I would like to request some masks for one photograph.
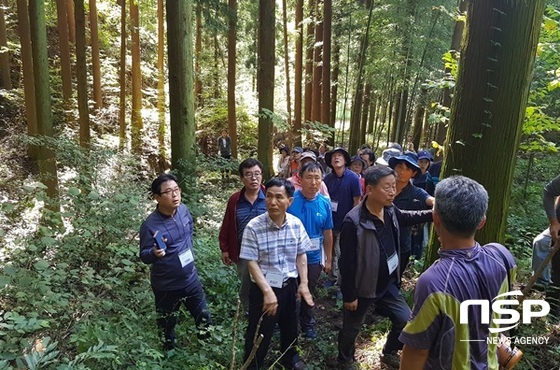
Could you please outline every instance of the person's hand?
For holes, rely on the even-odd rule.
[[[263,293],[263,312],[265,312],[268,316],[272,316],[276,315],[278,307],[278,301],[276,295],[272,289],[265,293]]]
[[[222,252],[222,261],[225,265],[229,265],[228,266],[232,264],[232,260],[229,257],[229,252]]]
[[[326,260],[325,263],[324,268],[323,268],[325,273],[328,274],[330,274],[332,270],[332,261],[330,260]]]
[[[552,239],[552,243],[554,244],[559,235],[560,231],[560,222],[558,221],[554,222],[551,222],[550,225],[549,229]]]
[[[298,300],[303,298],[307,304],[311,307],[313,307],[314,303],[313,298],[309,290],[307,283],[300,283],[298,287],[297,296]]]
[[[344,308],[349,311],[353,311],[357,310],[358,306],[358,299],[355,300],[351,302],[344,302]]]
[[[154,246],[154,253],[157,258],[160,258],[166,255],[165,250],[156,248],[156,246]]]

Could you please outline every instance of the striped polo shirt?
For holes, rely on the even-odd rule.
[[[414,306],[411,319],[403,330],[399,338],[401,342],[417,349],[428,349],[429,355],[425,369],[463,369],[467,370],[498,369],[496,344],[487,344],[487,338],[496,337],[498,333],[490,333],[489,326],[496,327],[492,319],[500,318],[490,310],[489,314],[494,316],[485,318],[491,324],[482,324],[481,309],[480,305],[470,305],[468,309],[468,324],[460,324],[460,303],[466,300],[487,300],[491,302],[497,296],[509,291],[507,270],[509,270],[511,279],[515,280],[516,266],[513,257],[505,247],[495,243],[482,247],[477,242],[473,248],[454,250],[439,250],[440,258],[419,277],[415,291]]]

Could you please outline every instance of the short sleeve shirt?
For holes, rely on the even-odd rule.
[[[481,307],[475,305],[469,306],[468,323],[461,324],[460,311],[461,302],[472,299],[487,300],[491,301],[497,296],[508,291],[508,269],[514,281],[516,268],[514,258],[505,247],[498,245],[481,247],[478,243],[472,248],[457,250],[439,250],[440,258],[427,270],[421,275],[416,285],[412,317],[401,333],[399,340],[403,343],[417,349],[428,349],[429,355],[425,369],[481,370],[498,368],[496,349],[496,344],[487,344],[487,338],[496,337],[498,333],[490,333],[489,328],[498,326],[492,322],[483,325]],[[499,318],[494,314],[493,319]]]
[[[333,230],[337,231],[341,230],[343,220],[346,215],[354,206],[354,197],[361,197],[361,186],[359,178],[356,174],[347,168],[346,169],[342,176],[338,177],[334,171],[325,176],[324,181],[328,189],[331,201],[333,212]]]
[[[241,245],[240,258],[250,261],[256,261],[266,277],[267,272],[282,273],[284,280],[298,277],[296,261],[298,255],[305,253],[311,246],[311,242],[301,221],[296,217],[287,212],[285,221],[280,227],[274,223],[267,212],[252,219],[247,225],[244,232]]]
[[[288,208],[288,212],[301,220],[309,237],[312,241],[312,246],[307,253],[307,260],[308,264],[319,264],[321,261],[321,256],[323,249],[323,231],[333,229],[332,212],[330,202],[326,197],[321,194],[317,194],[315,198],[311,200],[305,198],[299,189],[294,195],[292,205]]]

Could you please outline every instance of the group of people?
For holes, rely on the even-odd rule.
[[[310,340],[318,337],[313,298],[321,273],[325,272],[343,300],[342,325],[338,337],[338,354],[331,364],[339,368],[356,368],[355,350],[356,340],[368,311],[373,310],[379,315],[389,318],[391,325],[381,356],[381,362],[403,369],[475,369],[497,368],[496,345],[487,344],[486,337],[496,337],[481,320],[471,320],[471,330],[459,321],[459,302],[469,299],[492,299],[508,289],[515,277],[516,266],[513,257],[506,248],[496,243],[481,247],[475,240],[475,232],[485,225],[489,196],[481,184],[466,177],[454,176],[438,182],[434,194],[414,185],[414,181],[423,179],[432,160],[428,152],[407,153],[394,147],[387,149],[378,159],[368,147],[353,157],[342,147],[319,154],[294,148],[297,155],[296,167],[263,183],[263,165],[258,159],[248,158],[239,164],[239,174],[243,187],[229,197],[219,236],[222,263],[235,266],[240,282],[239,298],[248,320],[244,356],[250,370],[263,368],[276,324],[280,333],[281,364],[290,370],[306,368],[297,351],[299,333]],[[212,321],[196,271],[192,249],[192,218],[181,200],[181,190],[174,175],[162,174],[152,182],[152,192],[158,206],[140,228],[140,259],[151,266],[151,280],[158,316],[158,326],[164,334],[164,348],[169,349],[175,346],[174,328],[179,305],[184,304],[200,328],[211,325]],[[432,222],[441,242],[440,259],[421,275],[415,287],[414,305],[412,311],[400,292],[401,278],[414,251],[412,226]],[[553,239],[560,229],[557,215],[552,212],[550,231]],[[553,194],[560,195],[560,175],[551,186]],[[481,318],[480,308],[471,307],[473,317]],[[164,247],[158,244],[157,234],[163,237]],[[330,171],[326,174],[320,156]]]

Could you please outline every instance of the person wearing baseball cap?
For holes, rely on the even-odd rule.
[[[393,202],[400,210],[424,210],[431,209],[434,203],[434,197],[430,196],[426,191],[413,185],[411,179],[416,178],[421,174],[421,170],[417,162],[416,153],[409,153],[396,157],[389,158],[388,165],[395,170],[396,176],[396,195]],[[412,243],[412,227],[401,227],[399,236],[401,245],[400,258],[400,265],[401,277],[408,263],[411,255]]]
[[[300,165],[299,163],[301,154],[303,153],[303,149],[299,146],[295,146],[292,150],[290,157],[290,165],[289,172],[287,176],[288,177],[290,177],[296,173]]]
[[[306,151],[300,154],[299,161],[299,166],[297,171],[288,179],[294,186],[296,191],[302,189],[300,172],[304,164],[312,162],[317,162],[317,157],[312,151]],[[329,200],[329,193],[327,187],[322,180],[319,189],[319,193],[323,195]]]
[[[433,158],[429,151],[422,150],[417,153],[418,157],[418,166],[420,167],[421,173],[418,177],[413,180],[414,185],[423,189],[427,191],[432,195],[428,190],[428,183],[431,182],[431,176],[428,170],[432,162]]]
[[[333,217],[333,232],[334,248],[332,268],[330,279],[340,285],[338,265],[338,258],[340,255],[340,233],[343,220],[347,213],[360,202],[362,193],[361,184],[358,176],[348,168],[351,162],[351,158],[348,152],[344,148],[338,147],[325,154],[325,161],[332,170],[332,172],[325,176],[324,181],[328,189],[331,200],[331,205]]]

